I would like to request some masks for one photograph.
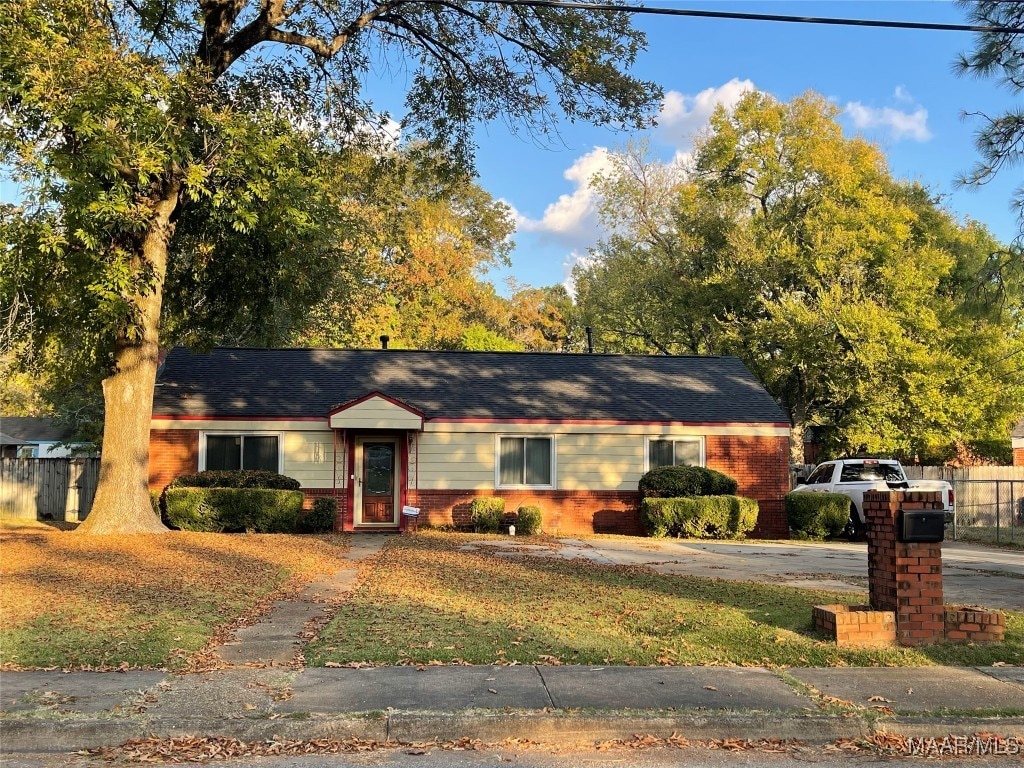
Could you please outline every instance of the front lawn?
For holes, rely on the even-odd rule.
[[[811,607],[816,604],[862,602],[852,595],[705,578],[659,575],[645,568],[604,566],[537,556],[503,557],[484,550],[459,550],[479,537],[430,531],[389,542],[373,572],[304,654],[309,665],[362,663],[530,663],[819,666],[895,665],[1024,663],[1024,614],[1008,614],[1006,644],[997,647],[939,646],[923,649],[840,650],[811,631]]]
[[[257,610],[262,602],[279,590],[342,567],[340,557],[348,546],[342,536],[236,535],[172,532],[160,535],[88,536],[37,526],[29,528],[0,527],[0,665],[5,668],[32,667],[183,667],[217,632]]]

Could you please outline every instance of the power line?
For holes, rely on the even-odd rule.
[[[583,2],[579,0],[476,0],[477,2],[509,6],[615,12],[643,15],[658,15],[775,22],[845,26],[856,26],[919,30],[1023,34],[1024,27],[990,26],[925,22],[914,22],[824,17],[816,17],[774,14],[761,14],[724,11],[698,10]]]

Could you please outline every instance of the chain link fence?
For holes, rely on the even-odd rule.
[[[1024,545],[1024,480],[976,479],[952,479],[955,501],[955,518],[950,533],[953,540],[986,543]]]

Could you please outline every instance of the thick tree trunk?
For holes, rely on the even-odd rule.
[[[92,509],[78,531],[95,534],[126,533],[155,533],[167,530],[153,510],[148,489],[150,424],[159,350],[159,325],[170,235],[173,229],[171,218],[178,204],[179,188],[174,185],[155,207],[155,215],[141,245],[140,260],[154,271],[155,283],[151,292],[133,297],[139,312],[140,326],[135,334],[121,334],[116,347],[113,373],[103,381],[105,412],[99,481]]]

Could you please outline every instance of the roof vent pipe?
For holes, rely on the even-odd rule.
[[[388,350],[389,336],[385,334],[380,336],[381,348],[383,350]]]
[[[587,351],[589,354],[593,354],[593,347],[592,330],[591,326],[586,326],[585,329],[587,340]]]

